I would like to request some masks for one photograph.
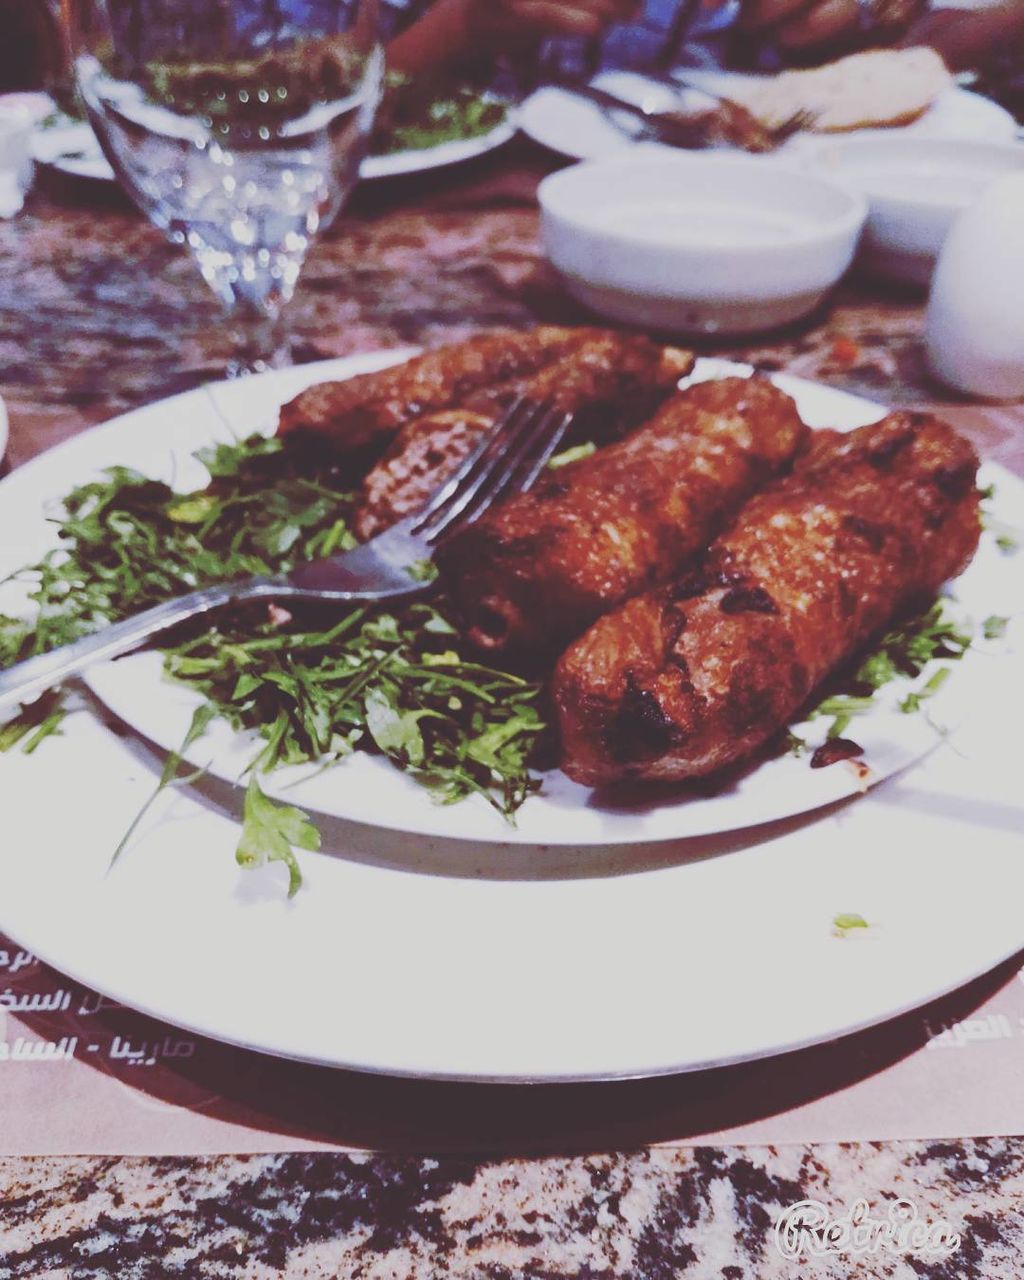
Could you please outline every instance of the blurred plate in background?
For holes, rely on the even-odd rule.
[[[520,112],[520,128],[537,143],[561,155],[576,160],[601,158],[635,144],[598,106],[559,88],[543,87],[525,101]],[[1018,127],[1009,112],[990,100],[955,86],[943,93],[926,113],[910,125],[882,130],[857,130],[855,136],[918,136],[996,142],[1012,141]],[[630,102],[648,104],[654,111],[680,107],[678,94],[666,86],[630,72],[607,72],[597,77],[593,84]],[[724,72],[687,72],[687,79],[717,93],[737,93],[753,78]],[[808,145],[816,145],[824,135],[800,134],[789,141],[782,150],[798,153]],[[709,100],[695,91],[684,91],[682,106],[697,109]]]
[[[510,111],[505,119],[489,132],[477,137],[441,143],[431,147],[369,156],[362,163],[360,172],[362,179],[371,181],[442,168],[468,161],[502,146],[515,135],[518,124]],[[58,122],[39,128],[33,138],[33,154],[36,162],[69,176],[110,183],[117,181],[114,172],[102,151],[90,125],[65,118]]]

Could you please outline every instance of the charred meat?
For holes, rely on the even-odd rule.
[[[748,758],[799,711],[816,687],[908,607],[931,596],[969,563],[979,539],[979,497],[975,482],[978,461],[972,446],[945,423],[924,414],[897,413],[847,435],[821,432],[793,474],[750,500],[733,527],[712,546],[701,567],[606,614],[565,652],[554,675],[553,691],[562,741],[562,769],[576,781],[596,786],[627,778],[677,780],[701,776]]]
[[[697,385],[670,398],[652,420],[623,440],[547,475],[530,491],[498,506],[443,547],[438,559],[470,637],[483,650],[540,654],[560,646],[630,596],[672,576],[700,554],[751,494],[787,468],[807,434],[791,399],[764,378],[731,378]]]

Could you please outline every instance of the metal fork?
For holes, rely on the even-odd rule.
[[[609,122],[634,139],[655,141],[682,149],[706,149],[723,140],[756,152],[773,151],[790,137],[814,124],[814,117],[806,111],[799,111],[775,127],[765,125],[740,103],[702,89],[702,93],[717,100],[722,107],[719,113],[688,113],[680,110],[656,111],[623,100],[597,86],[575,84],[559,86],[567,91],[586,98],[599,107]],[[683,80],[659,75],[649,77],[657,83],[669,84],[677,90],[692,87]],[[616,112],[631,116],[640,127],[635,130],[626,129],[615,118]]]
[[[681,112],[656,112],[622,99],[613,94],[594,85],[574,83],[558,85],[565,91],[588,100],[600,108],[603,115],[614,127],[634,140],[651,140],[686,149],[700,149],[706,145],[706,130],[696,118],[688,118]],[[630,129],[616,119],[616,115],[627,115],[637,122],[638,128]]]
[[[773,150],[798,132],[812,129],[817,118],[815,113],[806,109],[799,109],[775,125],[766,125],[741,101],[716,91],[701,79],[696,80],[677,70],[666,72],[645,72],[646,78],[673,90],[678,94],[685,90],[693,91],[718,102],[724,110],[719,120],[725,140],[730,140],[730,132],[739,145],[747,145],[748,149],[759,151]]]
[[[521,397],[505,412],[419,512],[349,552],[300,565],[288,574],[239,580],[209,587],[168,601],[48,653],[30,658],[0,673],[0,718],[91,666],[129,653],[169,628],[228,605],[257,600],[352,602],[394,601],[426,593],[433,583],[430,567],[437,544],[446,535],[476,519],[502,496],[529,488],[544,470],[574,416]]]

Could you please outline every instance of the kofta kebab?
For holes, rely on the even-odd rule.
[[[548,326],[528,332],[492,332],[347,381],[314,386],[282,409],[279,431],[310,437],[349,461],[362,488],[356,531],[367,538],[417,510],[515,399],[525,397],[574,415],[565,447],[587,445],[523,493],[500,503],[441,547],[437,563],[468,637],[490,656],[549,669],[565,773],[592,787],[628,778],[673,781],[705,775],[749,757],[794,717],[816,687],[902,612],[930,597],[970,562],[980,535],[976,453],[951,427],[929,415],[898,413],[848,434],[807,430],[791,398],[764,377],[726,378],[677,389],[694,364],[691,354],[632,334]]]

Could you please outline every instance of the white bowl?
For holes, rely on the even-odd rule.
[[[623,155],[579,165],[545,179],[540,188],[543,239],[549,259],[562,275],[570,292],[591,309],[614,319],[674,333],[691,335],[744,334],[777,327],[811,312],[849,267],[866,214],[865,201],[854,191],[771,158],[723,153],[680,153],[640,146]]]
[[[861,263],[874,274],[924,286],[928,285],[944,240],[956,216],[975,201],[991,183],[1008,172],[1024,169],[1024,146],[1013,143],[993,143],[918,137],[877,137],[840,139],[819,147],[810,163],[817,173],[846,183],[867,197],[869,214],[861,251]]]

